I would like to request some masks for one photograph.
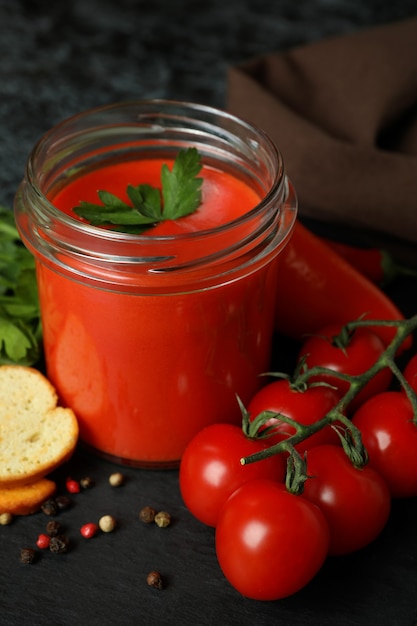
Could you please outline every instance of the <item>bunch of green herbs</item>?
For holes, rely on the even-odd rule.
[[[42,334],[38,293],[36,280],[34,256],[24,247],[15,224],[13,212],[5,207],[0,206],[0,364],[34,365],[40,360],[42,348]]]

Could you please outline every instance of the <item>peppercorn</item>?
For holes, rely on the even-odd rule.
[[[109,476],[109,481],[110,485],[115,487],[120,486],[124,483],[124,477],[122,473],[118,472],[114,473]]]
[[[36,553],[34,549],[25,547],[27,548],[22,548],[20,552],[20,561],[25,564],[31,564],[35,561]]]
[[[60,510],[64,510],[70,507],[72,503],[72,500],[66,495],[60,495],[55,498],[55,501],[57,506]]]
[[[85,524],[81,527],[80,532],[83,537],[87,539],[89,539],[95,536],[97,532],[98,528],[97,524],[91,522]]]
[[[49,548],[51,538],[48,534],[41,533],[38,537],[36,544],[38,548],[43,549]]]
[[[69,493],[79,493],[81,488],[80,487],[80,483],[70,477],[68,477],[66,481],[66,488]]]
[[[152,587],[159,590],[163,589],[164,583],[163,585],[163,580],[161,574],[157,571],[151,571],[147,576],[147,584]]]
[[[58,507],[55,499],[51,498],[45,501],[41,506],[43,513],[49,516],[53,516],[57,514],[58,510]]]
[[[6,512],[0,514],[0,525],[8,525],[13,521],[13,517],[11,513]]]
[[[60,533],[61,529],[61,525],[58,521],[54,520],[52,520],[47,523],[46,527],[46,531],[47,533],[50,537],[55,536],[56,536]]]
[[[69,545],[69,540],[66,536],[61,534],[53,537],[51,537],[49,547],[50,551],[56,554],[61,554],[67,552]]]
[[[171,517],[169,513],[165,511],[159,511],[155,516],[154,522],[159,526],[157,527],[164,528],[170,525],[171,521]]]
[[[116,525],[116,521],[113,516],[109,515],[105,515],[100,518],[99,522],[99,526],[102,531],[106,533],[111,532],[115,529]]]
[[[142,522],[146,523],[150,523],[154,522],[157,511],[153,508],[150,506],[144,506],[139,513],[139,517]]]
[[[84,489],[89,489],[93,487],[94,483],[93,479],[91,477],[87,476],[80,479],[80,486]]]

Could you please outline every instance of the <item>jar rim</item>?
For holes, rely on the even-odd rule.
[[[282,155],[276,145],[265,131],[256,125],[225,110],[208,105],[191,102],[167,99],[156,98],[131,100],[107,104],[91,108],[71,116],[59,122],[46,132],[34,146],[29,156],[26,166],[26,178],[38,200],[42,205],[42,209],[52,218],[59,218],[61,222],[75,230],[99,238],[105,234],[106,241],[114,240],[115,243],[149,241],[149,235],[133,234],[126,233],[91,225],[61,211],[53,204],[43,192],[37,179],[33,165],[39,151],[49,141],[55,144],[54,136],[80,120],[88,120],[91,116],[110,115],[114,112],[126,110],[127,106],[138,110],[144,107],[161,115],[166,110],[176,109],[216,117],[230,121],[243,131],[256,134],[263,143],[275,165],[275,177],[269,189],[257,204],[249,211],[225,223],[209,228],[172,234],[152,235],[152,239],[156,244],[166,241],[184,241],[193,240],[233,228],[235,224],[244,222],[252,218],[266,206],[274,195],[280,200],[284,194],[285,170]],[[257,147],[253,142],[249,149],[253,150]],[[143,120],[145,114],[143,113],[137,117]]]
[[[53,127],[36,143],[28,159],[25,176],[16,195],[15,206],[16,221],[23,240],[37,258],[76,280],[89,280],[101,285],[107,284],[132,287],[140,279],[149,284],[152,276],[159,275],[159,280],[168,282],[175,271],[184,282],[202,280],[211,285],[221,276],[226,280],[266,263],[286,245],[293,226],[297,210],[295,193],[286,175],[281,153],[266,133],[250,123],[220,109],[195,103],[155,99],[151,100],[134,100],[106,105],[78,113]],[[173,155],[179,148],[192,146],[201,151],[203,163],[231,173],[256,190],[260,201],[237,217],[209,228],[170,234],[130,234],[89,224],[58,209],[49,197],[91,168],[101,168],[103,164],[156,153]]]

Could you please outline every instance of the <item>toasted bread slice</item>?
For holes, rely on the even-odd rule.
[[[28,515],[36,512],[40,509],[42,504],[56,492],[56,483],[48,478],[43,478],[29,485],[25,485],[14,487],[4,488],[0,488],[0,513],[9,513],[13,515]]]
[[[44,477],[69,458],[75,449],[78,437],[78,423],[72,409],[57,407],[57,394],[50,382],[36,369],[22,366],[4,365],[0,367],[0,489],[32,483]]]

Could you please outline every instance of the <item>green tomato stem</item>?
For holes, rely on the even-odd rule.
[[[371,368],[362,374],[353,376],[337,372],[321,367],[314,367],[304,370],[299,376],[300,385],[307,384],[310,378],[319,374],[330,374],[349,383],[349,389],[335,406],[322,418],[313,424],[306,426],[283,414],[266,411],[256,416],[252,423],[252,436],[257,432],[262,432],[260,427],[273,417],[290,425],[295,429],[295,433],[284,440],[252,455],[241,458],[241,464],[244,465],[258,461],[280,453],[286,452],[294,459],[294,447],[298,444],[319,431],[329,425],[342,424],[352,442],[351,451],[349,455],[349,444],[343,445],[354,465],[361,467],[367,462],[367,454],[362,443],[361,433],[344,413],[346,408],[368,382],[382,370],[389,367],[403,387],[412,406],[414,415],[413,421],[417,426],[417,396],[402,374],[395,362],[395,358],[405,339],[417,329],[417,314],[406,320],[395,320],[391,321],[375,320],[358,320],[347,324],[346,327],[350,332],[359,327],[371,326],[388,326],[397,328],[394,338]],[[300,468],[300,463],[298,458],[294,464],[295,470]],[[266,429],[263,436],[267,437],[273,428]],[[300,469],[300,478],[302,473]]]

